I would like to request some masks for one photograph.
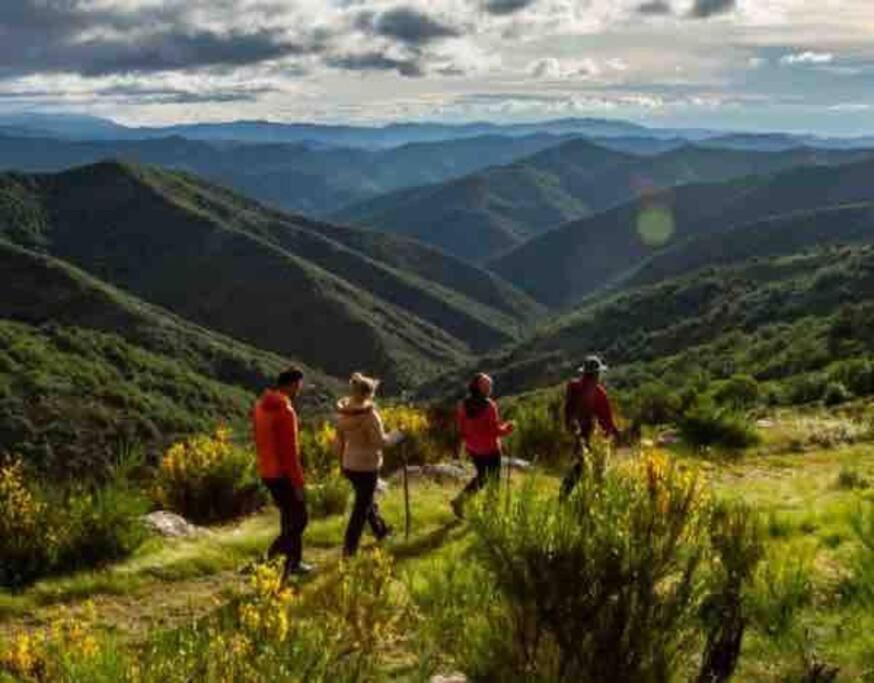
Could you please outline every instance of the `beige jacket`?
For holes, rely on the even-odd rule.
[[[338,402],[336,419],[337,439],[337,448],[342,460],[343,469],[359,472],[371,472],[378,471],[382,464],[382,451],[390,442],[389,435],[385,432],[383,422],[375,405],[371,402],[361,402],[347,397]]]

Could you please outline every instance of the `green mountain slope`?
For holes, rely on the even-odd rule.
[[[824,365],[831,359],[819,336],[814,354],[804,337],[793,337],[786,331],[808,319],[821,332],[844,305],[867,302],[874,306],[874,245],[827,247],[787,256],[747,261],[728,266],[708,268],[682,277],[603,296],[558,319],[510,351],[480,359],[477,368],[495,373],[503,392],[515,392],[552,384],[571,374],[583,356],[594,351],[603,354],[612,365],[644,367],[670,357],[707,358],[703,349],[721,350],[720,359],[735,353],[746,353],[744,343],[755,341],[759,348],[769,334],[775,344],[756,365],[765,377],[777,377],[799,372],[810,365]],[[425,395],[445,394],[460,386],[472,367],[439,379],[422,390]],[[737,370],[728,366],[722,371],[731,374]]]
[[[265,349],[299,358],[338,376],[363,367],[383,376],[391,383],[410,381],[434,368],[457,362],[466,352],[465,344],[436,327],[358,287],[245,227],[233,206],[207,203],[205,193],[186,191],[195,181],[183,175],[109,163],[49,176],[5,176],[2,227],[11,238],[40,247],[106,281],[197,323]]]
[[[744,176],[776,172],[804,164],[839,164],[872,157],[869,150],[829,151],[800,148],[775,152],[744,151],[686,146],[655,155],[639,156],[612,151],[583,140],[573,140],[504,166],[493,167],[448,183],[400,191],[346,208],[334,215],[337,219],[409,235],[434,244],[454,254],[475,261],[492,258],[527,239],[570,221],[682,184],[723,181]]]
[[[688,185],[660,192],[581,221],[570,223],[525,244],[491,263],[491,268],[542,302],[552,306],[568,306],[601,288],[612,284],[655,254],[694,237],[717,233],[731,228],[767,218],[874,200],[874,161],[863,161],[835,167],[825,166],[802,167],[767,176],[752,176],[717,184]]]
[[[288,361],[194,325],[132,297],[52,257],[38,254],[0,240],[0,269],[4,274],[5,287],[0,306],[0,443],[4,452],[20,456],[50,472],[58,464],[64,472],[82,472],[110,461],[124,441],[147,444],[155,450],[184,434],[210,428],[218,421],[237,422],[246,415],[253,398]],[[307,370],[308,390],[301,399],[304,412],[327,407],[339,388],[338,383],[313,370]]]

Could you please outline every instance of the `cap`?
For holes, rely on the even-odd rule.
[[[608,370],[608,366],[604,364],[598,356],[590,355],[585,358],[582,364],[578,369],[578,373],[589,375],[597,374]]]

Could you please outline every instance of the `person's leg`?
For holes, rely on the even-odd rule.
[[[289,513],[288,532],[286,574],[300,569],[302,564],[302,539],[304,532],[308,525],[308,513],[303,492],[296,492],[292,484],[288,481],[289,497]]]
[[[579,483],[583,476],[585,469],[585,458],[586,446],[583,438],[579,438],[575,445],[574,453],[576,457],[576,462],[564,478],[562,482],[561,488],[560,499],[567,499]]]
[[[263,481],[279,511],[280,517],[280,533],[272,543],[267,552],[268,559],[273,559],[279,554],[288,555],[289,547],[289,535],[291,524],[291,514],[287,483],[286,479],[264,479]]]
[[[351,514],[347,525],[344,542],[344,555],[354,555],[357,551],[360,540],[373,498],[374,489],[370,489],[368,473],[345,471],[345,475],[352,485],[355,492],[355,497]]]
[[[451,502],[451,506],[456,516],[460,518],[463,517],[463,507],[466,500],[474,495],[482,489],[486,485],[487,468],[486,459],[481,456],[470,457],[476,470],[475,475],[465,487]]]
[[[382,517],[379,510],[379,506],[376,500],[376,492],[378,481],[378,472],[368,473],[366,484],[370,501],[367,512],[367,521],[373,533],[377,540],[381,540],[387,536],[392,530]]]

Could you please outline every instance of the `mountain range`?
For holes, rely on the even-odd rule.
[[[724,181],[753,174],[764,174],[810,164],[834,165],[874,156],[874,151],[862,150],[832,151],[801,147],[779,152],[728,150],[687,145],[655,155],[642,156],[623,153],[577,138],[502,166],[493,167],[444,183],[402,190],[344,208],[330,217],[334,220],[407,235],[433,244],[457,256],[476,262],[493,260],[529,240],[569,222],[595,214],[637,198],[654,195],[665,189],[691,183]]]

